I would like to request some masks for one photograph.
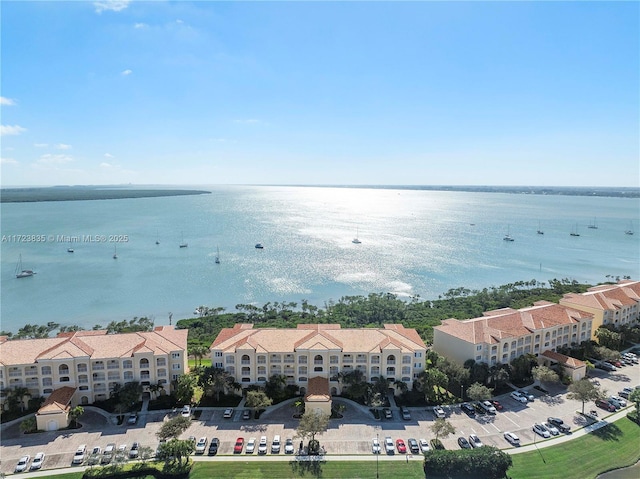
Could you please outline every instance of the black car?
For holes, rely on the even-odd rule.
[[[557,428],[560,432],[566,433],[570,432],[571,427],[564,423],[562,419],[553,417],[548,417],[547,422],[551,424]]]
[[[475,415],[475,411],[474,407],[467,403],[463,403],[461,406],[462,411],[469,415],[470,417],[474,417]]]
[[[411,452],[412,453],[416,454],[420,452],[420,449],[417,440],[413,438],[409,438],[411,439],[408,439],[408,445]]]
[[[212,438],[209,447],[208,451],[208,455],[216,455],[218,451],[219,445],[219,439],[217,438]]]
[[[472,447],[471,445],[465,437],[459,437],[458,439],[458,443],[461,448],[464,449],[471,449]]]

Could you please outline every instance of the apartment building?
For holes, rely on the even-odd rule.
[[[153,384],[165,384],[166,392],[170,391],[171,381],[188,371],[187,354],[186,355],[188,330],[177,330],[170,326],[158,326],[153,331],[119,334],[109,334],[105,331],[85,331],[62,333],[53,338],[16,340],[9,340],[6,336],[0,337],[0,400],[3,404],[8,391],[17,387],[27,387],[32,397],[42,396],[46,398],[55,390],[65,386],[77,389],[71,401],[72,405],[87,404],[106,399],[116,384],[138,381],[146,388]]]
[[[263,384],[274,374],[286,376],[287,384],[298,385],[303,395],[307,392],[310,377],[328,377],[331,395],[341,394],[341,388],[337,374],[360,369],[368,382],[381,375],[393,381],[401,380],[411,388],[414,380],[424,369],[425,363],[426,346],[415,329],[409,329],[399,324],[387,324],[383,328],[343,329],[338,324],[299,324],[296,329],[253,328],[253,324],[237,324],[232,328],[224,328],[211,345],[211,361],[215,367],[224,368],[242,385]]]
[[[586,293],[566,293],[559,303],[568,307],[593,314],[592,339],[596,339],[595,332],[601,325],[612,325],[616,326],[636,324],[640,323],[640,281],[623,280],[614,285],[601,285],[591,288]]]
[[[470,359],[491,365],[508,363],[521,355],[530,353],[537,356],[548,350],[554,351],[561,346],[569,346],[591,338],[593,314],[545,301],[538,301],[531,307],[519,309],[506,308],[485,312],[482,317],[466,320],[447,319],[439,326],[434,327],[433,349],[440,354],[460,364]]]

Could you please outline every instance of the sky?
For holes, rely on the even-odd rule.
[[[1,186],[89,184],[266,184],[640,186],[640,2],[342,2],[73,1],[39,2],[2,0],[1,5]]]

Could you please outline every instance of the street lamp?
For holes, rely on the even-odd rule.
[[[381,453],[379,441],[379,435],[380,434],[376,433],[376,438],[378,446],[378,451],[376,455],[376,479],[379,479],[379,464],[378,466],[379,457],[380,453]]]

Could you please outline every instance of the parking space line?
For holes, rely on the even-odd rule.
[[[514,424],[516,427],[520,428],[519,424],[514,421],[511,419],[509,417],[506,413],[504,416],[504,417]]]

